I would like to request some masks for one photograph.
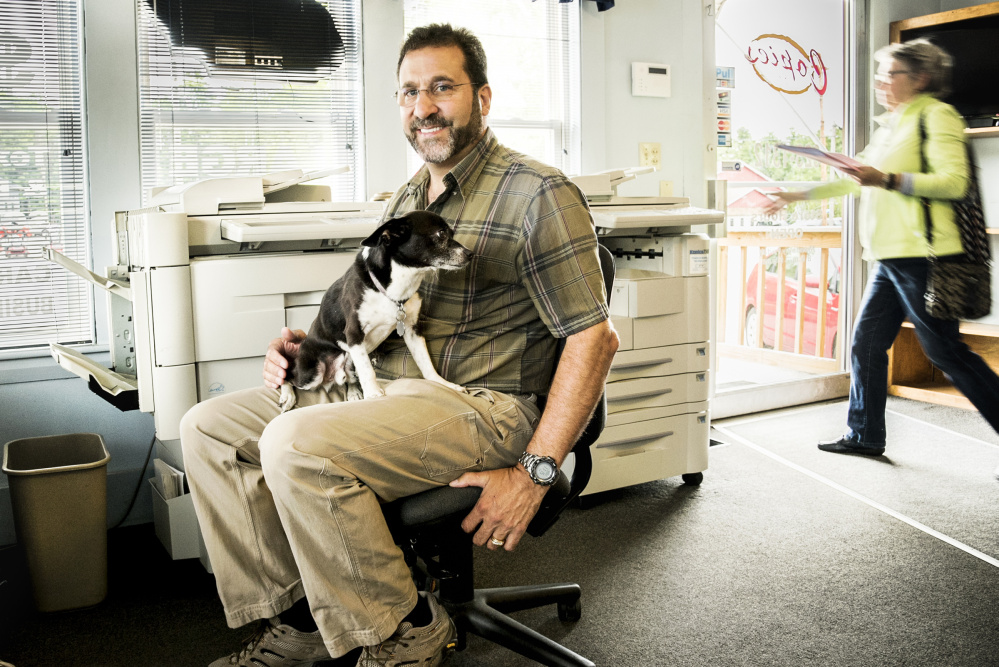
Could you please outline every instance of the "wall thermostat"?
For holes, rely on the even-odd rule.
[[[652,63],[632,62],[632,96],[642,96],[667,98],[671,96],[671,69],[669,65]]]

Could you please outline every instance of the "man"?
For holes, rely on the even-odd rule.
[[[433,596],[418,592],[381,516],[380,503],[446,484],[482,487],[481,499],[462,524],[480,547],[515,549],[546,492],[518,461],[525,451],[561,462],[582,431],[599,398],[618,340],[609,323],[592,222],[581,194],[560,172],[503,148],[485,124],[491,101],[484,50],[473,34],[442,24],[413,30],[402,47],[398,67],[400,111],[405,135],[427,164],[390,201],[386,217],[421,208],[437,212],[454,227],[456,239],[476,254],[461,271],[443,272],[423,283],[421,323],[432,359],[443,377],[469,388],[466,395],[421,379],[402,342],[390,338],[373,356],[386,397],[347,403],[337,391],[299,392],[299,408],[278,417],[277,390],[304,334],[285,329],[268,349],[264,371],[266,386],[213,399],[194,407],[182,421],[182,441],[189,480],[228,621],[233,628],[260,619],[261,627],[239,652],[212,664],[278,667],[303,664],[363,647],[358,665],[440,664],[455,635],[453,623]],[[566,338],[563,356],[549,390],[556,336]],[[542,418],[536,395],[549,394]]]

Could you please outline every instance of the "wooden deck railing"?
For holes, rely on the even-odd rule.
[[[824,373],[839,371],[842,318],[837,318],[837,331],[831,357],[823,357],[827,344],[827,310],[829,306],[829,291],[824,287],[829,283],[829,250],[841,248],[842,227],[825,227],[770,226],[766,227],[729,229],[727,236],[718,240],[718,307],[716,328],[720,355],[791,367],[809,372]],[[813,340],[806,345],[805,317],[806,293],[799,283],[793,321],[788,317],[783,305],[787,299],[787,257],[796,257],[799,277],[805,277],[809,251],[814,249],[819,251],[816,321]],[[766,273],[767,258],[776,254],[776,287],[773,350],[764,348],[764,325],[767,314]],[[737,273],[739,279],[738,340],[726,341],[729,315],[729,282],[730,252],[739,258]],[[753,347],[748,346],[745,339],[747,306],[749,299],[747,282],[753,262],[759,267],[755,287],[756,318]],[[794,342],[790,352],[782,351],[784,338],[789,326],[793,327]]]

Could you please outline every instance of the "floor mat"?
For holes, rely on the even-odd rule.
[[[999,514],[999,483],[992,473],[999,462],[999,447],[904,415],[888,412],[887,417],[888,436],[885,454],[880,457],[832,454],[818,450],[815,444],[821,440],[834,439],[844,432],[847,406],[843,401],[754,418],[725,420],[714,425],[723,434],[728,431],[766,450],[995,558],[999,558],[999,532],[995,529]]]

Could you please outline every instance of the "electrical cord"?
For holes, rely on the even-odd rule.
[[[156,439],[155,432],[150,443],[144,463],[140,470],[139,478],[129,505],[125,513],[121,518],[111,529],[119,528],[129,515],[134,507],[139,493],[142,487],[142,484],[145,479],[145,473],[149,463]]]

